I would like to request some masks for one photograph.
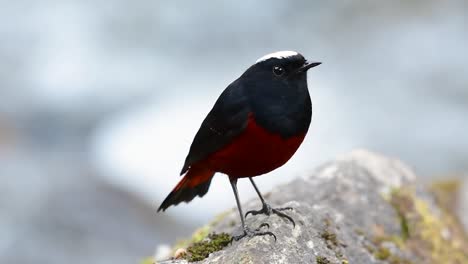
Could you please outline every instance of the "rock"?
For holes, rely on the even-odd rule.
[[[466,176],[460,188],[461,188],[459,192],[459,198],[458,209],[457,211],[461,221],[464,226],[465,230],[467,230],[468,232],[468,176]]]
[[[216,252],[211,253],[199,263],[337,263],[341,264],[350,263],[468,263],[468,244],[466,236],[455,217],[446,209],[438,204],[437,198],[430,189],[418,184],[414,173],[400,161],[387,158],[361,149],[324,165],[309,177],[296,179],[288,184],[279,186],[265,196],[271,205],[278,207],[294,207],[292,211],[286,212],[296,221],[296,227],[275,215],[267,216],[249,216],[245,222],[250,228],[255,228],[266,222],[270,225],[269,230],[276,234],[277,241],[268,236],[248,238],[235,242]],[[223,234],[241,234],[241,229],[237,209],[233,208],[221,216],[213,223],[203,228],[205,233]],[[243,206],[244,211],[260,208],[259,200],[252,200]],[[186,260],[171,260],[163,263],[186,263]]]

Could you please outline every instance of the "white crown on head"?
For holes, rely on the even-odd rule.
[[[281,59],[291,57],[300,54],[294,51],[279,51],[277,52],[271,53],[264,56],[258,59],[255,63],[257,63],[268,60],[268,59],[273,58]]]

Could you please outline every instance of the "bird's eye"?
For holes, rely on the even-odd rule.
[[[285,71],[283,67],[279,66],[274,66],[273,68],[273,72],[276,76],[280,76],[284,74]]]

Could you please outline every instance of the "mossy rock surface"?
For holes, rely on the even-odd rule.
[[[219,251],[225,247],[229,244],[231,240],[231,236],[225,233],[217,234],[211,234],[205,239],[199,242],[197,242],[189,246],[187,249],[186,259],[191,262],[200,261],[208,257],[212,253]]]
[[[285,212],[297,222],[295,228],[287,221],[275,215],[267,216],[259,215],[247,218],[246,224],[253,229],[266,222],[270,225],[269,230],[276,234],[277,241],[268,236],[248,238],[227,245],[219,251],[216,245],[214,252],[206,254],[204,249],[212,247],[207,244],[201,247],[203,254],[193,254],[200,263],[312,263],[325,264],[332,263],[345,264],[354,263],[365,264],[370,263],[413,264],[424,263],[463,264],[468,263],[468,241],[460,223],[453,213],[453,199],[450,195],[457,186],[452,183],[441,183],[431,186],[424,186],[418,183],[415,175],[409,168],[399,161],[361,150],[324,165],[308,177],[296,179],[271,191],[268,201],[275,207],[293,207],[294,210]],[[232,209],[214,222],[203,228],[184,247],[204,240],[209,233],[238,235],[241,231],[237,210]],[[243,205],[245,211],[259,208],[260,204],[256,199]],[[177,260],[170,263],[182,263],[188,260]]]

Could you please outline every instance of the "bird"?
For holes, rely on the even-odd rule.
[[[254,181],[253,177],[264,175],[284,165],[295,153],[303,141],[309,129],[312,116],[312,104],[307,83],[307,74],[308,70],[321,64],[321,62],[308,62],[301,53],[293,51],[277,51],[261,57],[238,78],[225,88],[204,120],[194,138],[180,173],[183,177],[160,205],[158,211],[165,211],[168,207],[193,200],[197,196],[202,197],[208,192],[212,178],[217,172],[228,176],[234,195],[239,213],[242,227],[242,234],[231,237],[236,241],[246,237],[270,235],[277,239],[271,231],[262,232],[261,228],[269,225],[264,223],[254,230],[245,225],[245,218],[250,214],[275,214],[290,221],[295,226],[294,219],[282,212],[293,208],[273,208],[265,200]],[[249,211],[244,216],[239,197],[236,181],[243,178],[249,178],[262,204],[262,209]]]

